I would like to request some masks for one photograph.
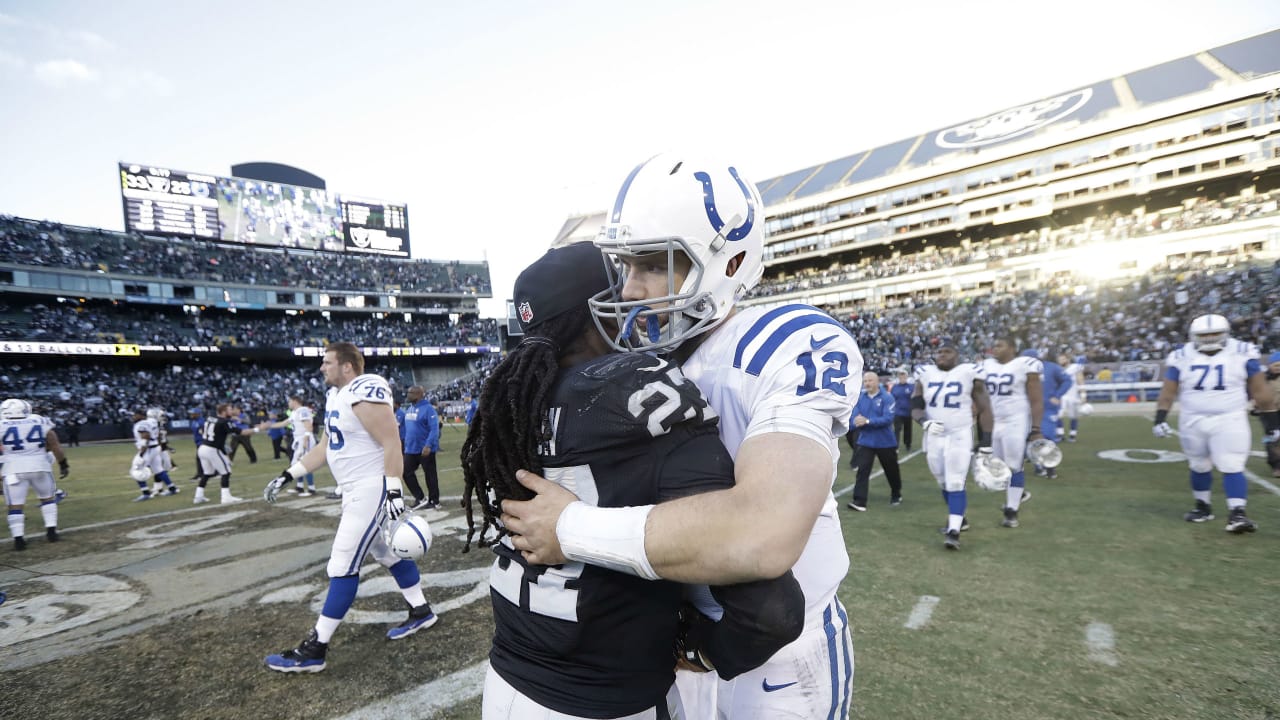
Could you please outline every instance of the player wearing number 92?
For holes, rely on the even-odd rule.
[[[1246,516],[1247,484],[1244,473],[1251,442],[1247,403],[1252,397],[1265,431],[1264,444],[1272,445],[1280,440],[1280,415],[1276,411],[1276,403],[1255,345],[1230,338],[1230,324],[1224,316],[1213,314],[1196,317],[1190,325],[1190,341],[1168,356],[1162,389],[1158,397],[1153,432],[1156,437],[1166,437],[1173,432],[1166,419],[1175,398],[1179,405],[1179,437],[1184,454],[1188,457],[1195,508],[1183,515],[1186,521],[1199,523],[1213,519],[1210,492],[1214,466],[1220,471],[1228,512],[1227,532],[1236,533],[1253,532],[1257,525]]]
[[[266,658],[267,668],[284,672],[317,672],[324,669],[329,641],[355,599],[359,583],[359,570],[367,553],[390,571],[410,608],[407,620],[389,630],[386,637],[397,641],[437,622],[421,590],[419,570],[412,559],[397,557],[388,546],[380,528],[405,512],[400,477],[403,462],[390,389],[384,377],[364,373],[364,357],[352,343],[335,343],[328,345],[320,368],[328,389],[324,414],[325,438],[265,488],[264,499],[273,503],[282,488],[327,463],[342,492],[342,510],[327,569],[330,580],[327,596],[314,629],[298,647]]]
[[[993,463],[992,436],[993,421],[991,407],[981,366],[969,363],[960,364],[958,351],[950,341],[943,339],[935,353],[935,364],[923,366],[916,373],[916,386],[912,401],[913,415],[923,426],[923,441],[929,468],[942,490],[943,499],[948,508],[948,521],[944,529],[944,547],[951,550],[959,550],[959,533],[965,526],[966,498],[965,485],[972,454],[974,409],[979,423],[978,462]]]
[[[793,575],[709,590],[726,610],[717,623],[682,605],[682,586],[668,581],[652,582],[621,569],[570,562],[554,566],[529,564],[498,522],[500,501],[531,496],[514,478],[518,468],[530,468],[571,489],[591,505],[616,508],[645,505],[733,485],[733,463],[717,434],[717,415],[675,365],[648,354],[614,354],[591,321],[586,300],[610,286],[602,255],[592,244],[578,244],[550,251],[520,274],[513,291],[525,338],[490,375],[462,452],[470,540],[475,531],[473,508],[478,502],[484,514],[480,543],[491,526],[499,529],[490,583],[496,629],[484,694],[484,720],[533,718],[666,718],[671,711],[682,717],[672,690],[676,657],[729,678],[759,665],[799,634],[803,621],[804,595]]]
[[[668,353],[720,416],[719,434],[734,461],[735,487],[635,508],[601,508],[577,501],[561,487],[530,474],[520,481],[539,495],[529,502],[505,501],[503,521],[518,535],[513,544],[536,562],[584,561],[597,564],[592,547],[625,557],[635,574],[693,583],[725,584],[771,578],[791,569],[805,594],[803,633],[758,668],[726,681],[707,674],[677,673],[682,705],[706,708],[695,717],[844,718],[848,714],[854,670],[847,612],[835,596],[850,566],[832,487],[841,455],[837,439],[844,435],[859,394],[863,357],[844,325],[813,306],[795,304],[772,308],[735,306],[762,276],[765,208],[754,185],[731,164],[694,156],[662,154],[637,166],[621,185],[607,223],[595,239],[616,275],[613,285],[590,302],[595,316],[617,350]]]

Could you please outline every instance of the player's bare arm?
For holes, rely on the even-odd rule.
[[[1027,373],[1025,387],[1031,409],[1031,425],[1028,440],[1042,438],[1039,423],[1044,414],[1043,389],[1040,373]]]
[[[985,434],[989,438],[993,430],[994,418],[989,395],[984,380],[976,380],[973,386],[972,397],[977,413],[977,419],[980,432]]]
[[[692,496],[654,506],[646,521],[643,544],[650,564],[659,577],[680,582],[726,584],[778,577],[793,566],[800,555],[830,489],[832,456],[827,448],[803,436],[777,432],[752,437],[743,443],[736,459],[735,488]],[[557,564],[564,562],[555,527],[564,508],[577,499],[572,493],[528,471],[520,475],[520,482],[538,494],[529,501],[503,501],[503,523],[516,535],[512,542],[532,563]],[[789,482],[787,503],[777,502],[778,475],[784,467]],[[754,518],[750,523],[741,522],[744,517]]]

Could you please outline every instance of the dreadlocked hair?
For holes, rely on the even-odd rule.
[[[462,505],[466,512],[469,533],[462,552],[467,552],[476,533],[473,502],[478,503],[484,516],[476,547],[493,544],[509,532],[500,525],[501,501],[506,499],[527,500],[534,495],[515,479],[516,470],[524,469],[540,474],[543,468],[538,452],[540,446],[552,438],[548,417],[550,393],[558,374],[560,353],[578,339],[590,317],[585,302],[582,307],[554,317],[539,325],[535,334],[530,334],[497,365],[483,385],[477,410],[460,453],[465,484]],[[490,541],[485,537],[490,527],[498,532]]]

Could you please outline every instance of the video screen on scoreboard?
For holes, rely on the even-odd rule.
[[[410,254],[407,206],[339,195],[335,192],[253,179],[207,175],[134,164],[119,163],[126,231],[206,239],[218,242],[409,258]]]

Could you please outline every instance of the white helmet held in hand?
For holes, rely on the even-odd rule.
[[[1206,314],[1195,318],[1190,324],[1189,335],[1193,345],[1199,352],[1215,352],[1223,349],[1229,337],[1230,331],[1230,323],[1224,316],[1217,314]]]
[[[990,491],[1003,491],[1008,488],[1012,476],[1012,472],[1006,463],[993,455],[985,455],[980,453],[974,460],[972,469],[974,482],[984,489]]]
[[[712,329],[727,317],[736,303],[762,278],[763,266],[765,206],[755,185],[741,176],[736,165],[677,154],[661,154],[636,167],[624,181],[607,220],[594,242],[607,257],[614,278],[612,287],[589,301],[598,327],[604,318],[613,318],[619,330],[617,336],[600,329],[616,350],[670,352],[688,339]],[[667,295],[637,301],[622,298],[628,267],[620,261],[650,255],[668,266]],[[676,287],[675,269],[678,254],[692,263],[684,282]],[[730,263],[737,257],[738,263],[730,274]]]
[[[1079,415],[1087,417],[1093,414],[1095,410],[1094,406],[1088,402],[1084,402],[1079,406],[1078,411]]]
[[[385,534],[386,543],[394,554],[398,557],[408,559],[415,559],[423,557],[432,544],[432,534],[428,521],[420,515],[411,512],[405,514],[391,524]]]
[[[1051,440],[1042,438],[1029,443],[1026,450],[1027,457],[1035,464],[1048,468],[1055,468],[1060,465],[1063,458],[1061,449]]]

